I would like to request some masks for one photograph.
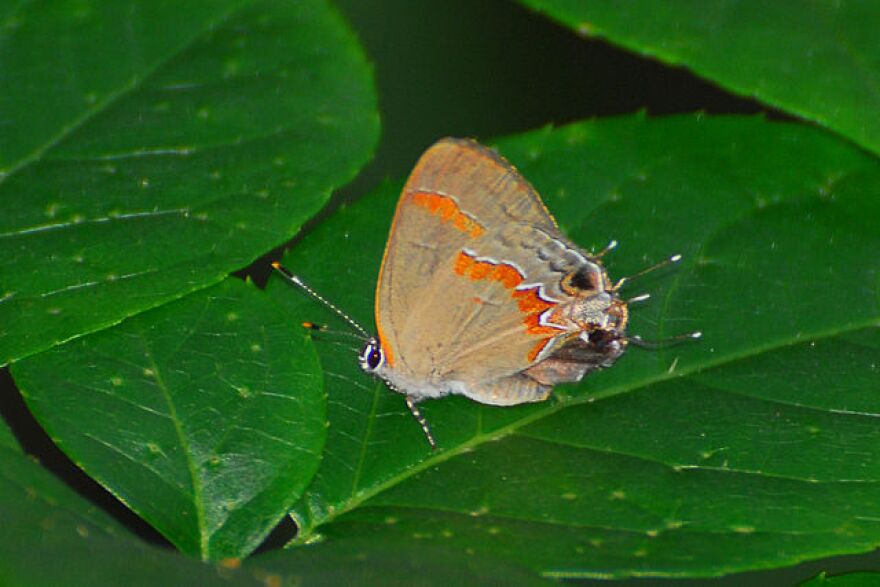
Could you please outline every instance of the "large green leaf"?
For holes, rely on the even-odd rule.
[[[297,585],[399,585],[412,586],[487,585],[552,585],[556,583],[543,579],[521,565],[511,563],[491,554],[476,557],[471,553],[443,544],[428,545],[403,535],[375,540],[374,536],[352,536],[335,541],[260,555],[245,561],[244,567],[258,577],[271,573],[283,577]]]
[[[325,362],[331,427],[321,468],[293,514],[301,527],[300,542],[371,534],[376,542],[407,536],[429,543],[444,542],[481,553],[501,553],[547,573],[572,576],[676,575],[699,576],[781,565],[834,553],[864,551],[880,544],[880,428],[880,360],[880,257],[880,164],[861,151],[816,129],[744,117],[649,119],[633,116],[529,133],[500,142],[501,149],[537,187],[567,234],[585,247],[598,247],[615,237],[622,243],[607,260],[612,276],[623,276],[677,251],[685,254],[681,267],[632,283],[630,293],[653,292],[652,301],[633,310],[632,331],[652,340],[699,328],[705,333],[701,342],[652,351],[632,349],[611,369],[559,389],[548,403],[497,409],[454,397],[423,404],[441,449],[433,454],[398,396],[359,372],[354,354],[329,334],[315,340]],[[375,279],[399,185],[389,186],[331,217],[289,254],[286,262],[332,300],[369,325]],[[292,291],[285,300],[296,319],[333,320],[320,307]],[[279,280],[270,280],[269,290],[287,286]]]
[[[767,2],[760,0],[640,0],[621,2],[602,0],[519,0],[586,35],[603,38],[637,52],[655,57],[670,64],[682,65],[726,88],[827,126],[880,154],[880,44],[876,33],[880,25],[880,3],[871,0],[802,2]]]
[[[182,550],[209,559],[244,556],[256,547],[301,493],[318,467],[326,434],[326,405],[316,354],[298,325],[279,317],[275,306],[252,285],[231,278],[216,286],[132,318],[115,327],[90,335],[14,364],[13,373],[32,412],[57,444],[79,465]]]
[[[228,584],[232,573],[226,569],[216,569],[174,553],[167,549],[148,546],[134,537],[112,517],[84,499],[18,450],[1,446],[0,451],[0,518],[3,522],[3,531],[0,535],[0,578],[5,586],[27,585],[33,587],[125,584],[130,585],[189,585]],[[254,580],[247,583],[243,574],[238,574],[236,584],[262,584]],[[4,423],[0,422],[0,430],[9,432]]]
[[[421,548],[417,545],[401,543],[391,552],[382,544],[353,540],[348,549],[339,549],[334,545],[317,545],[304,550],[271,553],[254,557],[243,564],[235,559],[226,560],[219,566],[211,566],[159,547],[149,546],[133,536],[111,517],[78,495],[17,449],[0,446],[0,515],[4,530],[0,535],[0,577],[4,586],[25,585],[31,587],[105,585],[252,585],[256,586],[296,584],[325,585],[376,583],[418,585],[481,584],[491,581],[520,585],[541,584],[534,575],[521,568],[486,558],[479,559],[444,548]],[[0,436],[10,431],[0,422]]]
[[[230,0],[179,2],[148,0],[66,0],[48,3],[8,2],[0,11],[0,199],[5,204],[0,226],[0,364],[26,356],[216,282],[292,236],[326,200],[331,190],[349,180],[371,152],[377,137],[377,115],[370,68],[346,24],[324,0]]]

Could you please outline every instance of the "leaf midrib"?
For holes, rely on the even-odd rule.
[[[187,467],[191,478],[193,493],[193,504],[196,514],[196,520],[199,539],[199,551],[203,560],[207,560],[209,555],[209,542],[206,530],[206,515],[202,484],[187,436],[181,425],[181,420],[178,414],[172,395],[163,378],[153,352],[148,343],[148,338],[144,332],[140,336],[145,343],[145,355],[148,360],[158,387],[168,408],[170,417],[187,463]]]
[[[356,508],[369,499],[419,473],[459,455],[473,450],[486,442],[493,441],[513,433],[520,428],[567,408],[593,401],[617,396],[670,380],[682,378],[704,370],[711,369],[812,340],[821,340],[871,327],[880,326],[880,317],[874,317],[869,320],[807,334],[802,333],[776,342],[758,346],[699,364],[693,365],[670,374],[666,370],[654,376],[562,402],[558,402],[491,432],[476,436],[452,449],[430,456],[383,481],[353,494],[321,518],[309,517],[307,525],[303,525],[294,543],[301,544],[308,542],[316,528]]]

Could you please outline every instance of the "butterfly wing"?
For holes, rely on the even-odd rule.
[[[404,193],[427,193],[449,198],[461,205],[489,231],[505,224],[524,222],[538,227],[555,230],[557,225],[535,190],[510,163],[494,151],[468,139],[445,138],[432,145],[422,156],[412,172],[404,189]]]
[[[387,245],[376,298],[376,313],[379,335],[389,368],[408,381],[459,381],[478,397],[488,381],[519,373],[545,356],[560,337],[568,334],[565,329],[542,321],[562,299],[557,290],[549,294],[541,284],[557,282],[567,267],[547,263],[547,254],[556,259],[562,250],[578,250],[563,239],[536,192],[505,159],[472,141],[446,138],[430,148],[418,162],[401,195]]]

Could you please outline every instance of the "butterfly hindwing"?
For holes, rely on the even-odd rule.
[[[559,281],[559,275],[540,258],[540,246],[567,246],[533,188],[502,157],[470,140],[445,139],[432,146],[420,159],[403,190],[388,241],[376,298],[379,335],[390,368],[411,380],[462,381],[475,395],[492,388],[491,379],[517,375],[547,353],[565,330],[541,323],[543,315],[561,300],[549,294],[541,284]],[[545,390],[537,389],[529,391],[538,400]]]

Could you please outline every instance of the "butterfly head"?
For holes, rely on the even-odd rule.
[[[575,318],[582,327],[580,338],[601,358],[603,366],[609,365],[621,355],[626,348],[628,340],[626,333],[626,328],[628,320],[628,307],[626,302],[618,297],[615,292],[602,292],[596,296],[600,299],[602,309],[598,315],[595,307],[591,308],[584,304],[575,304]],[[582,315],[577,316],[578,309]]]
[[[583,331],[604,330],[622,337],[628,321],[627,303],[619,297],[604,267],[598,258],[582,264],[564,276],[559,283],[559,288],[570,297],[566,317]]]

